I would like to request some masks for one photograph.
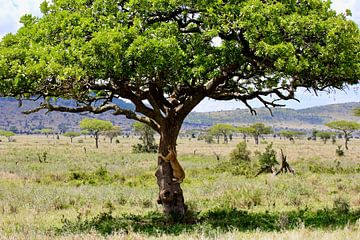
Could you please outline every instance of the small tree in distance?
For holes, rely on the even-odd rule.
[[[79,132],[75,132],[71,131],[72,132],[66,132],[63,134],[65,137],[69,137],[72,144],[73,138],[77,137],[81,135]]]
[[[111,129],[104,131],[101,132],[102,135],[104,135],[109,138],[110,143],[112,143],[114,138],[118,136],[122,133],[121,128],[118,126],[113,126]]]
[[[100,133],[108,130],[112,129],[113,125],[111,122],[103,120],[90,118],[84,118],[80,123],[80,128],[83,129],[87,130],[92,134],[94,135],[96,146],[97,149],[98,147],[98,142]]]
[[[10,131],[0,130],[0,136],[3,136],[7,138],[8,139],[8,143],[9,142],[13,141],[13,136],[17,135],[16,134]]]
[[[262,123],[256,123],[251,125],[245,130],[247,130],[249,134],[253,136],[255,141],[255,144],[259,144],[259,137],[263,135],[272,133],[273,132],[271,127],[266,125]]]
[[[348,142],[351,135],[354,131],[360,130],[360,124],[356,122],[351,121],[339,120],[341,121],[336,121],[330,122],[326,124],[325,125],[330,128],[337,130],[343,133],[344,135],[345,143],[345,147],[347,151],[348,149]]]
[[[234,132],[236,128],[230,124],[214,124],[209,130],[209,134],[210,136],[214,136],[217,138],[217,142],[219,145],[219,140],[220,136],[223,136],[224,143],[228,143],[228,136]]]
[[[50,134],[54,134],[55,131],[53,129],[49,128],[43,128],[45,129],[40,129],[38,132],[42,134],[44,134],[48,139],[48,137]]]
[[[326,144],[328,140],[332,138],[333,137],[335,137],[336,133],[332,132],[327,132],[319,131],[321,132],[317,132],[316,135],[318,137],[322,140],[323,140],[324,144]]]
[[[295,131],[285,130],[281,130],[279,133],[279,134],[287,139],[289,139],[289,140],[294,142],[294,138],[298,136],[304,135],[306,133],[299,131]]]
[[[138,144],[133,146],[133,151],[136,152],[156,152],[158,147],[155,142],[155,140],[154,136],[155,132],[152,128],[145,124],[139,122],[135,122],[133,125],[134,132],[140,134],[140,138],[139,138],[142,142],[142,144]]]

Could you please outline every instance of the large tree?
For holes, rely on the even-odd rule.
[[[316,0],[283,0],[279,1],[249,0],[236,1],[214,0],[201,1],[177,0],[53,0],[41,4],[42,17],[26,15],[20,19],[24,26],[15,34],[7,34],[0,43],[0,95],[14,96],[20,99],[41,97],[45,100],[33,112],[45,109],[49,111],[102,113],[106,111],[145,123],[160,134],[159,152],[166,157],[169,147],[175,149],[178,134],[185,117],[205,98],[220,100],[237,100],[245,104],[254,113],[250,100],[256,99],[269,108],[282,105],[277,101],[294,99],[294,93],[300,87],[316,90],[325,90],[330,87],[341,88],[346,84],[357,84],[360,74],[360,38],[358,26],[352,21],[330,9],[330,1]],[[157,182],[160,188],[159,203],[163,205],[166,214],[184,215],[186,209],[180,184],[172,181],[172,170],[170,164],[158,158]],[[135,110],[123,109],[115,103],[116,98],[129,99],[135,106]],[[57,97],[76,100],[78,104],[62,105],[56,101]]]

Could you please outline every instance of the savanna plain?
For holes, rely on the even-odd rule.
[[[99,149],[95,149],[94,139],[89,137],[76,137],[71,144],[70,139],[62,136],[58,139],[44,136],[24,136],[20,135],[15,137],[16,142],[8,142],[4,137],[0,145],[0,239],[338,239],[360,239],[360,140],[352,139],[343,157],[336,154],[337,145],[344,144],[340,138],[334,145],[330,142],[325,144],[321,140],[311,141],[304,139],[296,139],[294,143],[286,139],[266,138],[256,145],[252,139],[248,139],[247,147],[251,154],[251,161],[246,168],[230,163],[229,154],[242,139],[235,138],[227,144],[209,144],[196,139],[180,138],[177,145],[178,158],[187,173],[182,187],[188,208],[187,216],[180,223],[172,223],[163,218],[161,205],[156,204],[158,188],[154,174],[157,167],[157,154],[134,154],[131,146],[140,141],[135,137],[120,137],[110,145],[108,139],[101,139]],[[295,169],[296,174],[283,173],[276,176],[265,174],[254,177],[257,171],[257,151],[262,153],[271,141],[280,163],[280,149],[283,149],[289,163]]]

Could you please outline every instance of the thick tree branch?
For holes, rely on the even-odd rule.
[[[63,112],[75,113],[88,112],[92,113],[97,114],[103,113],[109,111],[113,111],[112,114],[115,115],[124,115],[126,118],[135,120],[149,125],[155,130],[159,133],[160,126],[157,122],[152,119],[148,117],[139,115],[134,112],[130,110],[121,108],[117,105],[113,104],[106,104],[99,107],[88,105],[81,106],[77,107],[69,107],[54,105],[48,102],[40,104],[38,108],[22,112],[25,114],[29,114],[43,110],[48,110],[48,112],[54,111]]]

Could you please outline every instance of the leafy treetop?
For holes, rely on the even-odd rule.
[[[254,112],[248,101],[256,99],[268,107],[281,106],[276,100],[294,99],[294,92],[300,87],[323,91],[330,87],[341,88],[346,84],[357,84],[360,77],[360,36],[358,26],[352,21],[347,20],[345,14],[338,14],[330,8],[331,1],[315,0],[298,1],[294,0],[271,1],[257,0],[230,1],[218,0],[195,1],[183,0],[54,0],[41,3],[42,18],[26,15],[21,18],[22,28],[15,34],[7,34],[0,43],[0,95],[17,97],[21,99],[39,96],[46,100],[35,111],[46,108],[50,111],[85,112],[100,113],[111,110],[116,115],[121,114],[149,125],[159,132],[165,125],[165,120],[171,118],[180,124],[190,111],[206,97],[218,100],[236,99],[244,103]],[[136,105],[135,111],[124,109],[114,103],[113,99],[119,97],[128,99]],[[54,97],[78,100],[76,107],[58,106]],[[147,100],[150,105],[146,105],[143,100]]]
[[[92,133],[97,135],[98,134],[101,132],[105,131],[110,130],[113,128],[113,124],[111,122],[103,120],[97,119],[88,118],[84,118],[80,123],[80,128],[83,129],[87,130]]]
[[[8,138],[11,137],[15,136],[16,134],[10,131],[0,130],[0,136],[3,136]]]
[[[64,136],[72,138],[77,137],[81,135],[80,132],[76,132],[70,131],[72,132],[66,132],[63,134]]]
[[[338,121],[330,122],[324,125],[328,126],[327,127],[341,131],[345,132],[349,133],[348,134],[353,132],[357,130],[360,130],[360,124],[356,122],[352,121],[349,121],[342,120]]]

